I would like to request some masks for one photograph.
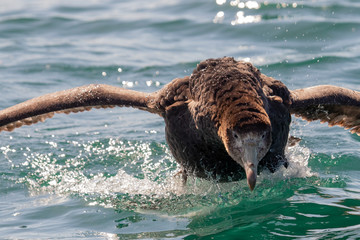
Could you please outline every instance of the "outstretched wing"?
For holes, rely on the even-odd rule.
[[[134,107],[154,113],[162,113],[156,106],[155,100],[156,94],[154,93],[149,93],[149,94],[101,84],[97,85],[93,84],[44,95],[24,102],[0,111],[0,131],[11,131],[15,128],[25,125],[30,125],[41,121],[43,122],[46,118],[50,118],[56,113],[64,113],[88,111],[93,108],[104,108],[118,106]]]
[[[328,122],[329,126],[338,125],[350,130],[353,133],[360,135],[360,92],[355,91],[345,88],[328,85],[322,85],[318,86],[290,91],[292,104],[291,103],[290,109],[291,113],[308,121],[320,120],[323,123]]]

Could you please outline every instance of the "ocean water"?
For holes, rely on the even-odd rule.
[[[273,174],[261,172],[256,189],[251,193],[244,181],[222,184],[191,178],[185,187],[181,187],[180,180],[175,176],[179,169],[169,150],[164,137],[164,121],[158,116],[129,108],[115,108],[68,115],[58,115],[44,123],[23,127],[11,132],[0,132],[0,239],[334,239],[360,239],[360,137],[338,127],[331,128],[318,122],[308,123],[293,117],[290,134],[303,139],[298,145],[287,149],[290,166]],[[284,1],[174,0],[132,1],[0,0],[0,109],[5,108],[38,95],[92,83],[102,83],[147,92],[156,91],[175,78],[189,75],[198,62],[207,58],[227,56],[252,62],[264,73],[282,81],[291,89],[323,84],[332,84],[360,91],[360,2],[355,0]]]

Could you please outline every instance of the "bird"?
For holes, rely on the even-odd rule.
[[[300,89],[290,90],[280,81],[262,74],[252,63],[236,60],[230,57],[208,59],[200,62],[189,76],[175,79],[156,92],[146,93],[104,84],[91,84],[40,96],[7,108],[0,111],[0,131],[11,131],[24,125],[30,125],[52,117],[57,113],[65,113],[89,111],[94,108],[121,107],[131,107],[157,114],[164,119],[166,140],[170,151],[181,168],[182,179],[186,183],[188,175],[220,182],[238,181],[245,178],[251,191],[255,188],[258,174],[265,169],[274,172],[281,166],[287,168],[289,164],[284,152],[289,140],[289,132],[292,115],[311,121],[327,122],[331,126],[338,125],[360,135],[360,92],[332,85],[320,85]]]

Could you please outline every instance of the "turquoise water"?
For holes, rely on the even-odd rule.
[[[155,115],[132,109],[115,108],[70,115],[58,115],[44,123],[0,133],[0,239],[9,239],[356,239],[360,238],[360,138],[338,127],[330,128],[318,122],[308,123],[294,117],[290,133],[302,139],[300,144],[287,150],[290,166],[275,173],[261,173],[255,191],[250,192],[245,181],[222,184],[191,178],[185,188],[180,187],[180,179],[173,177],[179,170],[165,142],[163,120]],[[354,0],[334,1],[208,1],[172,0],[134,1],[2,0],[0,6],[0,109],[42,94],[92,83],[104,83],[146,92],[156,91],[174,78],[189,75],[198,62],[206,58],[228,56],[251,61],[264,73],[282,81],[291,89],[321,84],[334,84],[360,91],[360,3]]]

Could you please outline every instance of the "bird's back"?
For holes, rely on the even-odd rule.
[[[233,58],[222,58],[220,59],[209,59],[200,63],[189,78],[177,79],[168,85],[161,95],[166,97],[162,103],[166,103],[164,117],[166,124],[166,137],[170,148],[175,158],[183,167],[186,171],[200,177],[213,178],[223,181],[236,180],[246,177],[242,168],[228,155],[221,137],[221,127],[230,128],[252,126],[263,123],[270,124],[267,113],[269,105],[262,88],[264,83],[259,71],[249,63],[235,61]]]

